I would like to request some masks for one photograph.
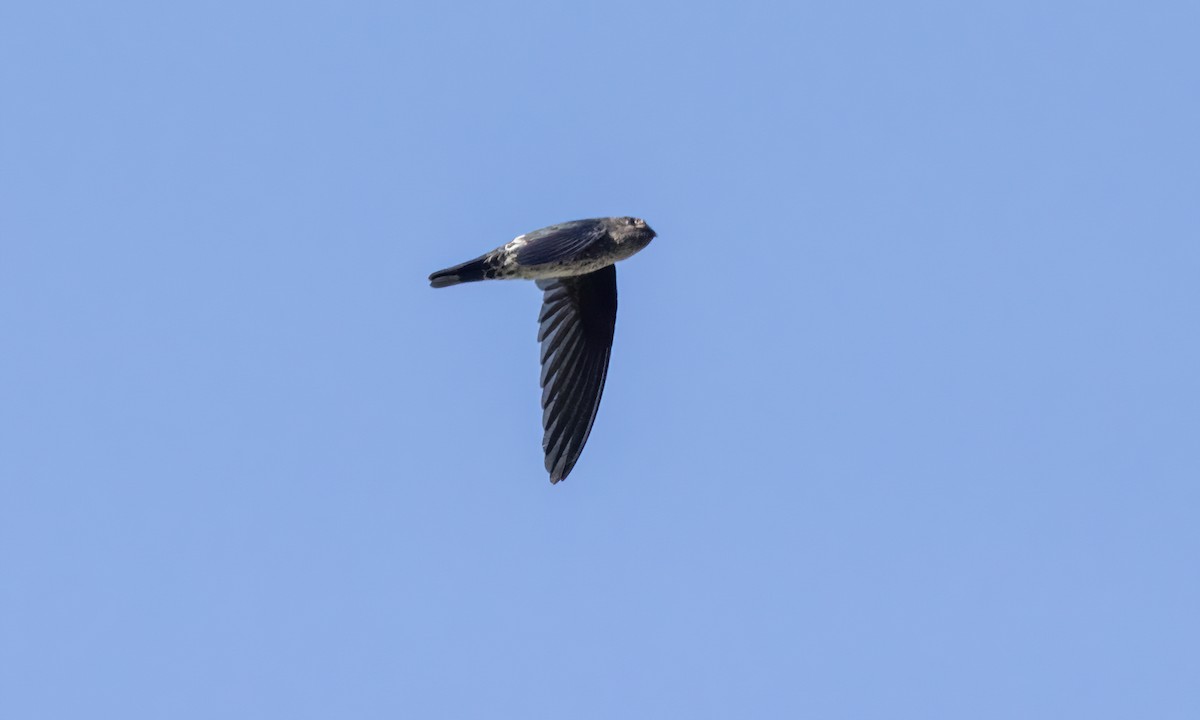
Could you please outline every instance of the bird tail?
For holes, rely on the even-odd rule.
[[[462,283],[479,281],[489,279],[487,272],[490,268],[483,255],[473,260],[435,272],[429,276],[431,286],[435,288],[446,287]]]

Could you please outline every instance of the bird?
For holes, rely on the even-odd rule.
[[[472,260],[430,274],[430,286],[438,288],[491,279],[532,279],[543,293],[537,338],[540,344],[543,442],[546,470],[553,485],[566,478],[575,466],[591,431],[604,388],[614,335],[617,307],[616,263],[644,249],[656,235],[643,219],[632,217],[605,217],[564,222],[526,233]]]

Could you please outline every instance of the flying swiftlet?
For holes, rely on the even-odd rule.
[[[491,279],[533,279],[544,294],[538,337],[541,347],[541,373],[545,466],[552,484],[566,478],[577,462],[594,423],[605,382],[614,333],[617,307],[616,264],[646,247],[656,234],[641,218],[611,217],[566,222],[527,233],[473,260],[435,272],[428,277],[433,288]]]

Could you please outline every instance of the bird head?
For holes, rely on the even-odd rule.
[[[640,241],[643,245],[647,243],[656,236],[655,231],[649,227],[643,219],[632,217],[622,217],[617,219],[616,223],[617,235],[624,239],[635,239]]]

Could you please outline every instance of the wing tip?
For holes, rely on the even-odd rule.
[[[553,455],[548,454],[546,457],[545,467],[549,474],[549,480],[552,485],[556,484],[566,479],[573,469],[575,463],[571,461],[565,456],[561,454]]]

